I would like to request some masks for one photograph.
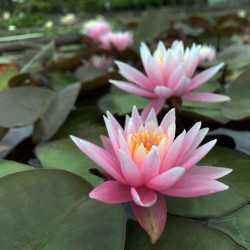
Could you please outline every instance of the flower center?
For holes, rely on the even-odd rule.
[[[144,132],[134,134],[131,139],[132,145],[132,156],[133,158],[138,148],[139,148],[142,142],[145,150],[146,155],[147,154],[152,150],[152,146],[159,146],[160,142],[167,137],[165,135],[164,133],[160,135],[156,136],[156,134],[154,131],[151,136],[149,135],[147,130]]]

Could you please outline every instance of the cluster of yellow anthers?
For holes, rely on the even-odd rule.
[[[137,133],[133,136],[131,141],[132,143],[132,156],[133,158],[135,154],[141,143],[143,143],[145,151],[146,155],[147,154],[152,150],[152,146],[156,146],[158,147],[161,141],[166,138],[166,135],[164,133],[160,135],[156,136],[156,133],[154,132],[152,133],[152,137],[150,138],[147,130],[144,131],[146,132]]]

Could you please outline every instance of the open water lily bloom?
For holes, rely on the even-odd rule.
[[[120,204],[126,202],[132,201],[132,206],[134,213],[142,227],[147,231],[151,239],[152,243],[156,242],[162,233],[165,226],[167,215],[167,208],[164,196],[186,197],[194,197],[207,195],[228,189],[228,186],[215,180],[231,172],[231,169],[209,166],[195,166],[210,150],[215,145],[216,139],[198,147],[208,131],[207,127],[200,130],[201,122],[196,123],[188,132],[184,131],[175,140],[175,110],[173,109],[167,113],[159,126],[154,110],[152,109],[144,124],[136,108],[134,107],[131,118],[127,116],[124,130],[113,116],[107,111],[107,117],[104,117],[109,137],[102,136],[102,140],[105,149],[79,138],[72,136],[71,137],[78,147],[99,166],[106,171],[104,174],[108,180],[97,187],[90,192],[89,196],[94,199],[110,204]]]
[[[179,98],[194,102],[222,102],[230,100],[230,98],[226,96],[212,93],[193,92],[194,89],[205,83],[216,74],[223,65],[223,63],[208,69],[194,76],[199,60],[200,46],[193,44],[193,46],[184,50],[184,44],[180,41],[174,41],[170,49],[166,49],[163,43],[159,42],[157,47],[152,56],[146,44],[142,43],[140,49],[141,58],[145,70],[146,76],[136,69],[125,63],[117,61],[116,63],[119,69],[120,74],[130,82],[123,81],[111,80],[109,81],[119,88],[130,93],[144,97],[152,100],[142,112],[143,121],[153,107],[157,113],[161,110],[166,100],[172,97],[179,97]]]
[[[216,51],[214,47],[213,46],[203,45],[202,45],[200,49],[199,55],[199,59],[198,64],[200,65],[207,61],[210,61],[214,59],[216,54]]]
[[[129,47],[133,42],[133,37],[131,33],[127,32],[110,32],[105,34],[100,37],[101,47],[106,50],[111,50],[113,46],[117,51],[123,51]]]
[[[110,32],[111,31],[111,27],[109,23],[104,20],[100,20],[96,19],[97,20],[92,20],[88,21],[84,24],[83,31],[85,34],[95,41],[98,42],[101,36],[105,34]]]

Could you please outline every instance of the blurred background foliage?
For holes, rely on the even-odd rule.
[[[0,10],[3,11],[9,11],[12,13],[16,11],[22,11],[28,13],[35,12],[58,13],[71,11],[76,12],[82,11],[87,12],[96,12],[108,10],[135,9],[142,9],[154,6],[156,7],[161,6],[203,6],[210,5],[208,6],[221,5],[228,5],[226,6],[237,4],[249,4],[250,1],[246,0],[186,0],[73,0],[56,0],[52,1],[46,0],[39,1],[35,0],[1,0],[0,3],[1,3]]]

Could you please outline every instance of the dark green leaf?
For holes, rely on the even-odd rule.
[[[231,101],[222,104],[222,114],[226,117],[230,119],[235,120],[248,119],[250,116],[250,84],[249,80],[250,76],[250,69],[248,69],[242,73],[237,79],[233,81],[226,94],[231,97]]]
[[[250,181],[249,183],[250,175],[250,160],[248,156],[234,150],[220,147],[214,147],[211,151],[198,165],[203,166],[211,166],[224,167],[234,169],[231,173],[218,180],[229,186],[229,189],[225,191],[206,196],[191,198],[184,198],[166,197],[168,207],[168,211],[172,214],[196,218],[207,217],[217,217],[222,216],[238,208],[247,203],[250,199]]]
[[[60,140],[44,145],[38,146],[36,149],[36,154],[44,168],[63,169],[69,171],[81,176],[93,185],[96,186],[102,183],[102,181],[100,178],[90,174],[88,171],[91,168],[96,168],[102,170],[98,166],[81,151],[77,147],[72,140],[68,139]]]
[[[17,126],[23,126],[31,124],[41,117],[43,113],[47,110],[55,94],[55,92],[45,88],[35,87],[16,87],[16,88],[5,90],[0,92],[0,126],[4,127],[9,128]]]
[[[165,10],[159,10],[150,13],[142,19],[137,28],[135,32],[135,37],[137,41],[151,42],[152,41],[157,38],[160,34],[167,30],[169,26],[169,22],[167,18],[167,14]]]
[[[0,178],[1,178],[7,175],[18,172],[23,171],[34,169],[31,166],[15,162],[14,161],[0,160]]]
[[[74,84],[72,84],[65,88],[59,92],[58,92],[50,106],[46,111],[41,118],[37,123],[34,131],[33,138],[35,141],[46,140],[50,139],[57,131],[62,124],[65,120],[72,109],[78,95],[81,85],[78,83]]]
[[[118,90],[116,87],[112,87],[111,92],[103,97],[102,97],[98,103],[98,105],[103,112],[104,114],[108,109],[111,113],[116,114],[123,115],[131,112],[134,105],[139,109],[143,109],[149,102],[150,101],[146,99],[123,91]]]
[[[127,232],[125,250],[138,250],[140,249],[147,250],[155,249],[160,250],[164,249],[171,250],[201,250],[199,249],[206,250],[216,249],[225,250],[242,250],[244,249],[229,238],[225,235],[211,228],[190,220],[180,218],[172,216],[168,216],[166,226],[164,231],[161,237],[158,242],[154,245],[151,244],[148,236],[144,230],[140,226],[137,222],[129,221],[127,225]]]
[[[226,234],[235,241],[243,246],[247,249],[250,249],[250,205],[245,205],[244,207],[226,216],[220,218],[212,219],[208,221],[209,226],[221,231]]]
[[[109,205],[90,199],[88,195],[92,187],[80,177],[65,171],[40,169],[22,172],[10,175],[1,179],[0,184],[0,216],[1,232],[0,236],[1,248],[6,250],[21,249],[51,249],[55,250],[64,249],[102,249],[119,250],[124,248],[125,228],[124,214],[121,207]]]

